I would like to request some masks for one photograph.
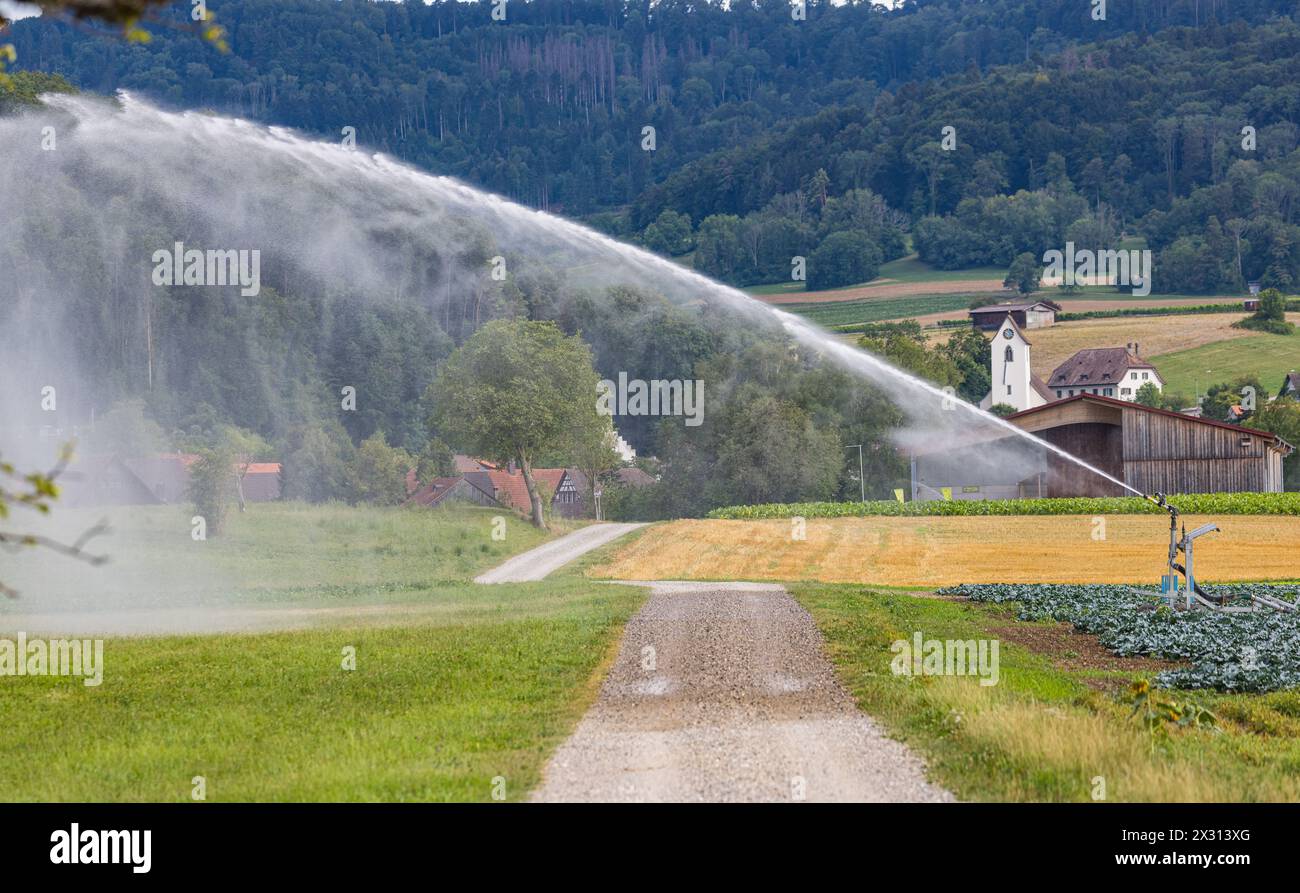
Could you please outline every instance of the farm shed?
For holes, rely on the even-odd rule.
[[[1061,310],[1061,306],[1051,301],[1031,301],[1033,302],[1003,303],[983,306],[971,310],[970,315],[975,328],[985,331],[994,331],[999,328],[1004,317],[1010,315],[1022,330],[1048,327],[1054,325],[1057,312]]]
[[[1008,421],[1144,493],[1277,492],[1282,491],[1282,461],[1294,448],[1278,436],[1262,431],[1087,393],[1011,415]],[[1124,495],[1122,488],[1043,447],[1003,438],[955,445],[948,449],[913,456],[912,487],[913,499],[940,499],[947,488],[953,499]]]

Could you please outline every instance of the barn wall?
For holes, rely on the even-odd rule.
[[[1272,468],[1280,458],[1264,438],[1203,423],[1190,418],[1185,419],[1134,410],[1124,412],[1123,437],[1124,471],[1126,482],[1144,492],[1188,493],[1267,491],[1280,489],[1280,481]]]
[[[1125,472],[1122,449],[1123,444],[1122,427],[1101,422],[1081,422],[1040,430],[1038,436],[1109,475],[1123,480]],[[1055,454],[1048,453],[1049,467],[1046,484],[1046,495],[1052,497],[1091,496],[1115,496],[1125,494],[1123,488],[1078,465]]]

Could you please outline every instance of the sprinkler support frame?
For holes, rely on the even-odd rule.
[[[1168,553],[1168,566],[1171,572],[1171,580],[1176,581],[1178,574],[1185,578],[1186,592],[1185,609],[1190,609],[1198,602],[1206,607],[1217,609],[1223,606],[1214,603],[1213,597],[1201,590],[1195,579],[1194,558],[1194,540],[1206,534],[1220,531],[1219,527],[1213,523],[1204,525],[1188,533],[1184,524],[1180,535],[1179,526],[1179,513],[1176,507],[1170,504],[1165,494],[1157,492],[1143,497],[1168,512],[1170,516],[1170,541]],[[1179,551],[1186,556],[1185,566],[1177,562]]]

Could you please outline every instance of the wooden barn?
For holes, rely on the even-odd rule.
[[[969,310],[974,327],[983,331],[996,331],[1005,317],[1010,315],[1022,330],[1027,330],[1048,327],[1054,325],[1057,313],[1063,309],[1060,304],[1046,300],[986,305]]]
[[[1008,417],[1008,421],[1143,493],[1278,492],[1283,488],[1282,462],[1294,447],[1274,434],[1097,395],[1085,394],[1026,410]],[[941,498],[946,490],[955,499],[1124,495],[1124,489],[1046,449],[1004,438],[916,456],[913,460],[913,499]],[[1002,454],[1015,455],[1014,461],[993,461]]]

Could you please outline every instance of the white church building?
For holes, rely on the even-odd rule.
[[[979,403],[980,408],[986,410],[997,404],[1006,404],[1020,411],[1047,404],[1055,399],[1047,386],[1031,372],[1030,357],[1031,343],[1009,313],[995,330],[991,353],[991,390]]]
[[[1152,382],[1159,391],[1165,384],[1154,366],[1139,357],[1139,345],[1131,343],[1124,347],[1082,349],[1056,368],[1045,383],[1031,372],[1031,342],[1009,314],[995,330],[991,354],[991,390],[980,402],[980,408],[986,410],[997,404],[1005,404],[1022,411],[1078,395],[1087,394],[1132,402],[1143,385]]]

